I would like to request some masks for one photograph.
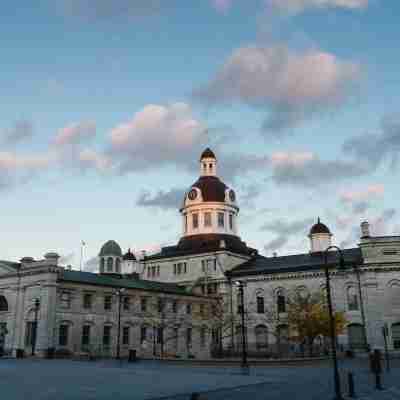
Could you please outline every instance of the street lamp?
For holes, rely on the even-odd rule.
[[[332,348],[332,353],[334,372],[334,378],[335,394],[336,396],[334,400],[344,400],[341,393],[340,382],[340,378],[338,368],[336,348],[336,326],[333,311],[331,294],[330,279],[328,261],[328,255],[330,250],[333,249],[337,250],[339,253],[339,266],[338,270],[344,270],[344,260],[342,251],[339,247],[335,246],[330,246],[324,251],[325,261],[325,274],[326,280],[327,298],[329,315],[330,327],[331,344]]]
[[[125,288],[119,288],[114,291],[114,295],[118,296],[118,319],[117,338],[117,344],[116,359],[120,359],[120,339],[121,319],[121,311],[122,297],[125,292]]]
[[[241,367],[244,369],[248,369],[249,366],[247,360],[247,346],[246,337],[245,320],[244,299],[244,286],[245,284],[241,281],[236,281],[235,284],[238,288],[240,297],[240,306],[241,316],[242,346],[242,360]]]
[[[38,298],[36,298],[33,300],[34,304],[34,321],[32,333],[32,351],[31,355],[34,356],[35,354],[36,341],[37,341],[38,314],[40,306],[40,299]]]
[[[361,280],[360,275],[361,271],[359,266],[357,265],[359,264],[355,264],[353,268],[357,277],[358,287],[359,296],[360,302],[360,308],[362,321],[363,329],[363,344],[365,348],[366,351],[369,352],[369,346],[367,340],[366,321],[364,307],[362,293]]]

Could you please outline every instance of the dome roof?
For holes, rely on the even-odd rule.
[[[121,248],[118,244],[118,243],[113,240],[108,240],[102,247],[100,251],[99,256],[108,256],[108,255],[121,257],[122,256],[122,252]]]
[[[130,250],[129,248],[127,253],[123,255],[123,260],[134,261],[136,261],[136,259],[135,255],[131,252],[131,248]]]
[[[201,191],[202,197],[204,202],[225,202],[225,192],[228,188],[218,177],[212,176],[202,176],[191,186],[197,188]]]
[[[203,152],[201,155],[200,160],[202,160],[204,158],[212,158],[216,159],[214,152],[209,148],[207,147]]]
[[[328,227],[324,224],[320,222],[320,218],[318,216],[318,220],[317,223],[312,226],[310,230],[310,235],[317,234],[331,234],[331,233]]]

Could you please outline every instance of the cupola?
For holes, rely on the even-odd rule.
[[[216,176],[216,172],[217,174],[216,168],[217,160],[214,153],[210,148],[206,148],[201,155],[200,160],[200,175],[203,176]]]
[[[109,240],[102,246],[99,255],[100,265],[99,270],[101,274],[121,274],[121,270],[122,252],[121,248],[118,243],[113,240]]]
[[[332,241],[331,239],[333,235],[331,233],[329,229],[325,224],[321,223],[319,216],[317,222],[317,223],[312,226],[309,233],[308,238],[309,236],[310,242],[311,252],[321,252],[326,250],[331,245]]]

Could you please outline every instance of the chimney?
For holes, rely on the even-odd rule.
[[[278,255],[278,253],[277,252],[273,252],[273,257],[277,257]]]
[[[20,262],[22,265],[24,267],[32,265],[35,261],[33,257],[26,256],[22,258],[21,257]]]
[[[370,236],[370,226],[368,222],[369,221],[363,221],[360,226],[361,226],[361,238],[369,238]]]
[[[46,263],[57,266],[58,264],[58,260],[60,257],[57,253],[53,252],[49,252],[45,254],[44,257],[46,261]]]

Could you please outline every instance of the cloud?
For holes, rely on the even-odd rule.
[[[160,190],[156,194],[152,196],[149,192],[143,192],[138,198],[135,205],[142,207],[150,207],[159,208],[163,210],[171,209],[176,210],[181,206],[184,196],[186,189],[182,188],[174,188],[168,191],[164,191]]]
[[[311,152],[278,152],[271,155],[272,171],[272,180],[279,185],[289,185],[310,187],[325,184],[333,183],[342,180],[361,176],[370,172],[370,170],[363,167],[352,161],[340,160],[321,160],[318,156]]]
[[[142,169],[148,169],[159,168],[165,165],[174,165],[180,167],[185,167],[198,160],[199,150],[205,146],[207,139],[205,125],[193,116],[190,106],[184,103],[175,103],[168,106],[158,105],[148,105],[134,115],[131,120],[117,126],[111,131],[111,147],[109,151],[110,155],[119,162],[119,169],[121,173]]]
[[[94,256],[89,259],[84,263],[83,270],[87,272],[98,272],[99,270],[99,258],[98,256]]]
[[[270,251],[275,251],[281,248],[288,243],[288,238],[284,236],[278,236],[277,238],[272,240],[265,245],[264,248],[265,252],[267,253]]]
[[[57,0],[57,5],[61,12],[68,17],[72,17],[91,22],[100,20],[131,19],[145,17],[158,14],[162,7],[163,2],[160,0]]]
[[[93,169],[97,170],[99,172],[106,172],[112,170],[112,161],[109,157],[94,150],[90,149],[86,149],[79,152],[77,160],[79,166],[82,170]]]
[[[75,256],[73,252],[72,253],[68,253],[70,254],[60,256],[59,260],[58,261],[59,265],[63,265],[62,266],[71,264],[73,261]]]
[[[12,128],[7,130],[4,130],[3,137],[2,141],[4,145],[13,145],[24,141],[33,137],[33,126],[32,122],[25,120],[21,120],[16,122]]]
[[[284,46],[263,47],[251,46],[239,48],[233,52],[209,83],[197,89],[193,93],[194,98],[210,105],[242,103],[265,111],[267,115],[262,127],[265,133],[277,135],[307,119],[311,118],[314,113],[335,109],[345,102],[355,84],[359,80],[361,68],[358,64],[341,60],[329,53],[312,49],[302,53],[295,52]]]
[[[53,141],[55,145],[60,147],[65,146],[77,144],[85,140],[92,138],[96,135],[96,123],[93,121],[81,121],[79,122],[70,124],[63,128],[59,129],[57,134]]]
[[[380,132],[373,134],[365,134],[351,138],[344,142],[343,147],[344,152],[355,157],[359,163],[369,166],[371,168],[377,168],[382,162],[387,161],[394,167],[397,166],[400,150],[400,113],[384,116],[381,121],[381,128]]]
[[[362,9],[367,7],[369,3],[369,0],[267,0],[266,3],[270,5],[277,10],[287,12],[292,14],[296,14],[302,12],[307,9],[316,8],[333,8],[356,9]]]
[[[372,206],[372,201],[377,198],[382,197],[384,193],[384,184],[373,184],[375,185],[370,185],[364,189],[360,190],[346,190],[341,193],[340,198],[341,202],[348,205],[352,206],[353,213],[358,215],[363,214]]]

